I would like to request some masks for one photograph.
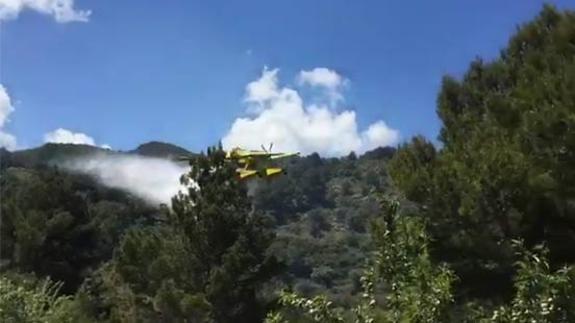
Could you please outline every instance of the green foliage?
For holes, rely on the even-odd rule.
[[[575,174],[572,166],[575,162],[575,97],[572,90],[575,86],[575,14],[570,11],[560,12],[546,5],[537,18],[521,27],[511,39],[499,58],[491,62],[474,61],[462,80],[445,77],[438,99],[438,113],[443,123],[440,136],[443,146],[439,151],[423,138],[415,138],[408,144],[401,147],[390,164],[390,173],[396,185],[410,200],[417,202],[423,217],[427,219],[437,255],[451,264],[462,279],[460,295],[504,298],[512,292],[513,250],[509,240],[519,238],[524,239],[528,247],[544,242],[549,246],[551,263],[574,262],[575,230]],[[495,287],[473,282],[492,279]]]
[[[39,276],[47,276],[64,283],[62,288],[64,292],[71,293],[75,291],[89,272],[111,256],[114,247],[125,228],[136,221],[149,218],[154,211],[139,201],[130,199],[126,194],[99,186],[92,179],[79,175],[68,174],[53,168],[34,169],[10,168],[1,171],[0,183],[2,199],[0,210],[2,215],[0,255],[5,268],[23,272],[33,272]]]
[[[455,278],[453,272],[443,265],[436,266],[430,258],[428,247],[429,240],[424,226],[420,218],[400,215],[398,211],[399,205],[398,201],[385,201],[386,219],[378,221],[374,225],[373,234],[377,252],[374,266],[388,288],[385,305],[390,322],[439,322],[445,320],[451,304],[453,300],[451,287]]]
[[[62,162],[75,158],[87,157],[100,154],[108,154],[110,152],[102,148],[90,145],[76,144],[64,144],[48,143],[40,147],[12,152],[11,157],[12,166],[31,168],[35,168],[56,165]]]
[[[418,136],[413,138],[411,142],[407,145],[402,146],[391,160],[388,169],[393,176],[395,183],[400,190],[405,193],[406,197],[411,200],[419,202],[423,202],[425,198],[430,192],[431,172],[436,161],[436,157],[437,153],[433,144],[422,137]]]
[[[257,187],[254,200],[254,204],[257,209],[264,210],[274,215],[278,223],[285,224],[287,220],[292,220],[297,213],[308,210],[314,207],[324,207],[329,205],[326,199],[326,186],[329,176],[329,169],[323,160],[316,153],[312,155],[288,161],[290,164],[286,166],[289,170],[288,174],[268,183],[263,183]]]
[[[311,299],[307,299],[296,294],[285,291],[281,291],[279,303],[282,306],[300,310],[313,322],[324,323],[334,323],[343,322],[343,319],[340,313],[333,309],[332,302],[328,301],[324,296],[317,296]],[[266,323],[277,323],[286,322],[281,314],[277,313],[269,313],[266,318]]]
[[[514,279],[516,292],[515,296],[510,304],[502,307],[495,311],[489,321],[494,322],[572,322],[575,318],[575,280],[575,267],[571,266],[562,268],[555,271],[551,269],[548,260],[548,250],[542,246],[538,246],[531,251],[524,248],[521,242],[515,242],[515,248],[520,259],[517,263],[517,273]]]
[[[72,298],[67,296],[59,296],[59,290],[62,285],[46,279],[37,283],[16,282],[6,277],[2,276],[0,279],[0,321],[7,323],[40,323],[81,322],[86,321],[75,309],[75,305]]]
[[[128,232],[117,249],[110,267],[101,273],[100,278],[109,290],[104,293],[108,300],[102,305],[111,307],[112,316],[122,321],[124,313],[133,313],[129,320],[140,321],[154,321],[158,320],[204,322],[210,321],[221,322],[257,322],[262,320],[266,310],[265,300],[258,294],[263,285],[275,275],[280,267],[274,257],[268,255],[267,250],[273,238],[262,215],[252,210],[243,182],[237,181],[234,176],[235,168],[225,161],[225,153],[219,148],[210,148],[206,155],[200,155],[191,162],[191,171],[181,178],[183,184],[191,184],[187,194],[180,194],[173,198],[172,209],[167,211],[164,225],[147,228],[136,228]],[[117,304],[124,304],[124,308]]]
[[[380,210],[375,192],[388,189],[386,170],[386,162],[393,150],[381,148],[355,158],[353,156],[336,159],[319,159],[315,154],[305,158],[295,158],[290,161],[288,175],[267,183],[262,183],[256,189],[254,195],[255,207],[277,218],[277,237],[269,251],[288,265],[286,273],[281,277],[284,283],[293,286],[294,291],[309,298],[318,293],[326,294],[336,305],[349,307],[358,298],[360,269],[358,266],[368,255],[369,250],[373,249],[368,232],[369,223]],[[309,188],[303,191],[307,184],[305,180],[313,172],[324,182],[318,186],[323,196],[320,200],[313,197],[319,193]],[[275,202],[272,204],[262,203],[262,199]],[[296,210],[290,206],[300,204]]]
[[[428,239],[424,226],[419,218],[400,215],[398,201],[384,200],[385,216],[374,223],[372,233],[376,249],[373,259],[361,278],[362,296],[358,304],[351,312],[343,313],[339,310],[332,308],[332,303],[322,295],[309,299],[290,292],[282,292],[280,296],[280,304],[289,309],[299,309],[301,314],[315,322],[343,322],[345,317],[354,317],[353,321],[359,323],[386,322],[439,322],[447,320],[453,300],[452,285],[455,279],[453,272],[443,265],[435,265],[430,258],[428,250]],[[376,289],[381,282],[385,290],[383,304],[378,304]],[[280,311],[268,315],[268,322],[280,322],[284,319]]]
[[[362,290],[361,300],[357,306],[352,310],[356,317],[355,323],[371,323],[375,322],[375,310],[377,302],[376,295],[376,286],[379,279],[377,266],[371,266],[366,269],[360,279]],[[377,264],[378,259],[374,260]]]

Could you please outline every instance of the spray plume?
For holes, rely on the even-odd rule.
[[[153,204],[157,204],[164,203],[169,205],[172,197],[178,193],[178,191],[187,192],[187,188],[180,183],[180,177],[189,170],[189,166],[185,166],[165,159],[128,155],[117,155],[101,154],[69,160],[61,165],[63,167],[69,170],[88,174],[94,176],[104,185],[125,190]]]

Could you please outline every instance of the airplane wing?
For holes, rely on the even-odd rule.
[[[255,170],[251,170],[241,169],[241,168],[237,170],[237,171],[239,175],[240,179],[247,179],[245,178],[251,177],[257,174],[257,171]]]
[[[277,159],[290,157],[294,156],[298,156],[300,154],[298,153],[277,153],[279,154],[275,154],[269,157],[272,159]]]
[[[241,158],[260,157],[274,159],[287,157],[299,154],[299,153],[292,154],[290,153],[280,153],[282,152],[274,153],[263,150],[250,150],[238,149],[234,149],[231,154],[237,157]]]
[[[250,178],[257,175],[259,171],[253,170],[238,169],[237,171],[240,179],[242,180]],[[280,168],[266,168],[265,171],[265,176],[268,177],[284,173],[284,170]]]
[[[261,151],[253,151],[241,150],[234,153],[241,157],[264,157],[276,155],[277,154]]]

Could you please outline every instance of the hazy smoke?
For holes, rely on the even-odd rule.
[[[184,192],[188,191],[185,187],[181,185],[179,180],[181,175],[189,171],[189,166],[184,166],[168,160],[148,157],[124,155],[96,155],[90,157],[74,159],[63,164],[62,166],[70,170],[77,171],[95,176],[104,185],[125,190],[154,204],[158,204],[163,203],[170,204],[171,198],[181,190]]]

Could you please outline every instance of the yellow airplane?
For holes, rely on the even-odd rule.
[[[239,179],[247,179],[255,176],[262,177],[272,177],[279,174],[286,174],[285,170],[274,165],[272,161],[283,158],[300,155],[298,153],[271,153],[272,144],[271,143],[269,149],[265,149],[262,145],[262,150],[247,150],[237,147],[232,149],[226,153],[225,159],[240,166],[236,169]],[[183,156],[177,159],[189,161],[190,157]]]
[[[285,170],[279,167],[272,165],[272,161],[275,160],[299,155],[299,153],[271,153],[272,144],[271,143],[269,149],[265,149],[262,145],[262,150],[247,150],[237,147],[227,152],[226,159],[237,163],[239,167],[236,170],[240,179],[246,179],[254,176],[263,177],[271,177],[278,174],[286,174]]]

